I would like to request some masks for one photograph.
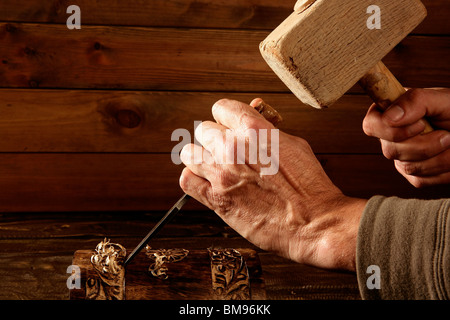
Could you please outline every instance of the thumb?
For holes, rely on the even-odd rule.
[[[441,90],[435,89],[410,89],[390,106],[382,115],[382,120],[388,125],[394,127],[401,127],[413,124],[424,118],[435,119],[439,120],[439,118],[448,117],[444,114],[450,113],[450,101],[447,93]]]

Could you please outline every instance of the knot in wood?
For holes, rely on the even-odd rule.
[[[36,56],[38,55],[38,51],[36,49],[28,47],[25,47],[24,49],[24,53],[29,56]]]
[[[95,42],[94,47],[95,50],[99,50],[102,49],[102,45],[98,42]]]
[[[7,32],[13,33],[17,31],[17,27],[13,25],[8,23],[9,24],[6,24],[5,28]]]
[[[34,88],[40,87],[39,86],[39,82],[35,80],[30,80],[29,83],[29,87]]]

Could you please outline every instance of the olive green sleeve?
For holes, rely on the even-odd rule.
[[[363,299],[448,299],[450,295],[450,199],[430,200],[403,199],[391,197],[376,196],[370,199],[365,209],[361,220],[358,234],[356,260],[358,284]]]

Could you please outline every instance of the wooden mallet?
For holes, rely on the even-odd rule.
[[[260,44],[260,50],[267,63],[292,92],[304,103],[317,108],[326,108],[334,103],[358,82],[381,109],[385,110],[406,91],[403,87],[381,61],[394,47],[421,23],[427,14],[426,7],[418,0],[304,0],[304,3],[298,3],[295,11]],[[378,28],[372,28],[368,22],[370,15],[370,9],[375,5],[381,18]],[[425,133],[433,130],[427,121]]]

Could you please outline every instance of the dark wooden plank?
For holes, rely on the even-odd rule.
[[[390,52],[383,60],[388,67],[405,87],[450,87],[450,60],[439,54],[442,52],[448,52],[445,54],[450,54],[450,37],[434,37],[432,38],[419,36],[417,37],[407,37]],[[419,43],[423,46],[419,49]]]
[[[65,283],[69,276],[66,272],[67,268],[72,262],[74,252],[78,250],[91,250],[105,237],[129,247],[133,247],[140,241],[138,237],[142,230],[138,225],[149,227],[158,214],[154,213],[144,214],[117,214],[85,213],[77,214],[45,213],[40,215],[32,214],[1,214],[0,219],[6,223],[0,223],[1,236],[0,243],[0,299],[68,299],[68,290]],[[163,233],[151,242],[152,248],[186,248],[190,250],[204,250],[209,247],[232,248],[249,248],[257,251],[260,258],[268,299],[358,299],[356,275],[323,270],[298,264],[258,249],[239,236],[218,236],[213,229],[207,230],[211,225],[220,225],[212,216],[199,211],[179,216],[165,228],[169,232]],[[203,219],[203,232],[190,236],[184,232],[179,232],[181,227],[198,231]],[[16,239],[7,236],[15,231]],[[37,231],[45,225],[49,227],[45,230]],[[127,224],[127,219],[133,223]],[[61,228],[55,226],[66,225]]]
[[[80,239],[68,238],[64,239],[34,239],[0,240],[0,298],[4,300],[28,299],[51,300],[69,300],[69,291],[66,286],[66,282],[70,274],[66,273],[67,267],[71,265],[74,252],[79,249],[92,250],[102,238]],[[259,251],[267,295],[268,299],[278,300],[311,299],[359,299],[356,289],[356,278],[354,274],[346,274],[328,271],[297,264],[269,253]],[[170,239],[166,238],[153,240],[154,247],[173,248],[204,249],[212,245],[216,246],[238,248],[253,248],[240,239],[212,238],[188,238]],[[113,238],[117,243],[133,245],[141,239],[135,238]]]
[[[280,1],[276,2],[269,0],[230,0],[226,1],[218,0],[131,0],[127,1],[115,0],[101,1],[79,0],[75,3],[82,9],[82,25],[118,25],[181,27],[227,28],[273,29],[291,13],[296,0]],[[65,23],[69,15],[65,13],[68,6],[74,4],[73,1],[65,0],[55,1],[18,0],[14,1],[3,1],[0,5],[0,21],[44,22],[49,23]],[[450,25],[448,17],[450,16],[450,3],[445,0],[422,0],[429,12],[429,16],[415,32],[433,34],[450,34]]]
[[[181,196],[182,192],[178,185],[178,181],[182,166],[176,166],[171,162],[169,154],[0,154],[0,212],[39,212],[46,211],[53,212],[76,211],[136,211],[167,210]],[[395,170],[392,162],[385,159],[380,155],[320,155],[319,158],[333,181],[349,196],[369,197],[376,194],[410,197],[433,198],[448,196],[448,187],[437,187],[419,190],[411,186]],[[193,200],[186,209],[200,209],[205,208]]]
[[[278,88],[282,87],[281,83],[269,69],[259,55],[258,44],[265,36],[267,32],[196,29],[198,30],[174,29],[108,27],[85,27],[72,33],[63,25],[11,24],[1,23],[0,28],[0,45],[1,59],[4,63],[0,64],[0,87],[85,88],[135,89],[154,90],[201,90],[252,91],[259,86],[269,90],[275,80],[279,81]]]
[[[358,286],[356,275],[352,273],[341,272],[325,270],[305,265],[299,264],[269,253],[261,252],[259,256],[263,269],[265,279],[267,296],[275,300],[357,300],[361,299]]]
[[[69,300],[69,291],[65,283],[70,275],[66,273],[67,269],[72,263],[74,253],[78,250],[92,250],[106,236],[118,243],[131,247],[135,246],[141,239],[140,237],[121,237],[118,232],[107,229],[107,233],[97,236],[91,236],[88,231],[84,237],[75,238],[68,232],[66,237],[61,237],[57,239],[36,239],[30,231],[28,235],[22,234],[22,239],[14,239],[0,240],[0,291],[0,300]],[[241,238],[207,237],[187,237],[181,236],[176,239],[168,238],[155,238],[152,242],[152,247],[165,248],[185,248],[195,250],[205,249],[212,246],[218,247],[245,248],[255,248],[245,240]],[[23,221],[23,229],[29,228],[31,223]],[[79,215],[79,219],[87,222],[91,219],[83,219],[83,215]],[[93,225],[100,222],[98,220],[90,221]],[[123,222],[119,220],[115,221],[119,224]],[[171,230],[172,225],[166,227]],[[144,224],[146,220],[141,220]]]
[[[58,212],[56,213],[10,213],[0,214],[0,240],[13,239],[43,239],[90,238],[102,239],[107,236],[117,238],[144,236],[148,233],[164,214],[163,212],[150,212],[146,213],[136,212],[95,213],[85,212],[81,213],[67,212]],[[183,211],[158,233],[158,238],[212,238],[216,237],[231,238],[236,238],[240,236],[227,225],[212,211]]]
[[[53,252],[49,254],[42,254],[30,253],[18,255],[19,254],[6,254],[0,256],[0,276],[2,280],[0,283],[0,300],[67,300],[69,296],[69,291],[66,286],[66,281],[70,275],[66,273],[67,267],[72,264],[70,255],[61,255]],[[0,242],[0,245],[5,245]]]
[[[104,238],[76,239],[68,237],[64,239],[32,239],[0,240],[0,281],[0,300],[69,300],[69,291],[66,282],[70,275],[66,270],[72,263],[74,252],[81,249],[92,250]],[[241,239],[211,238],[181,238],[173,240],[169,238],[152,240],[153,247],[164,248],[185,248],[195,250],[205,249],[211,246],[216,246],[236,248],[251,248],[246,241]],[[135,237],[114,237],[115,242],[125,245],[134,246],[142,239]]]
[[[12,193],[0,195],[0,211],[44,211],[42,205],[51,209],[47,211],[86,211],[87,207],[92,211],[131,209],[154,210],[166,210],[183,194],[178,185],[178,177],[182,170],[182,166],[175,166],[171,161],[169,154],[159,155],[107,154],[26,154],[22,156],[15,154],[1,154],[0,162],[4,164],[1,170],[1,188],[5,190],[9,189]],[[109,203],[105,208],[105,200]],[[144,161],[135,161],[139,158]],[[159,201],[160,205],[154,206]]]
[[[260,56],[258,45],[269,33],[264,31],[195,29],[169,29],[122,27],[109,27],[87,26],[74,32],[61,25],[46,25],[11,23],[0,23],[0,30],[0,87],[81,88],[105,88],[112,89],[206,91],[255,92],[289,92],[285,86],[269,68]],[[450,54],[449,37],[409,37],[386,58],[385,62],[400,79],[405,86],[415,87],[450,86],[450,63],[445,57]],[[362,92],[356,86],[353,91]]]
[[[194,121],[212,120],[211,107],[218,100],[225,97],[249,103],[253,98],[260,96],[277,109],[284,118],[284,122],[278,127],[285,132],[305,138],[317,153],[381,153],[378,141],[368,137],[363,133],[361,123],[371,102],[367,96],[347,95],[329,110],[319,110],[303,105],[293,94],[235,93],[143,92],[115,91],[87,91],[0,89],[0,136],[8,136],[8,139],[0,139],[0,152],[170,152],[179,142],[170,140],[174,130],[181,128],[187,129],[193,138]]]
[[[450,16],[450,2],[446,0],[422,0],[428,11],[428,15],[424,22],[414,31],[414,33],[429,34],[450,34],[450,21],[448,17]]]
[[[65,238],[53,239],[49,238],[45,239],[33,239],[32,234],[30,237],[21,239],[4,239],[0,240],[0,249],[1,257],[11,261],[15,257],[26,257],[32,255],[52,255],[70,256],[70,261],[72,260],[74,252],[78,250],[92,250],[106,237],[115,243],[119,243],[123,246],[133,248],[138,244],[142,237],[134,236],[120,237],[113,233],[104,235],[97,237],[90,237],[88,234],[86,237],[74,238],[69,236]],[[241,237],[232,238],[220,237],[176,237],[174,238],[158,237],[151,240],[151,246],[155,248],[164,248],[164,247],[193,249],[205,249],[209,247],[218,247],[225,248],[229,247],[240,248],[250,248],[261,253],[261,250],[251,244],[246,240]],[[84,214],[80,212],[80,217]],[[171,224],[166,227],[171,228]],[[25,222],[24,226],[28,225]],[[70,262],[66,267],[70,265]]]
[[[120,25],[143,26],[188,27],[215,28],[241,28],[270,29],[274,28],[288,15],[292,12],[296,0],[290,0],[279,3],[268,0],[230,0],[226,1],[216,0],[149,0],[145,1],[133,0],[125,2],[118,0],[92,2],[88,0],[79,0],[75,3],[80,7],[82,14],[82,25]],[[65,13],[68,6],[74,4],[73,1],[66,0],[41,2],[33,0],[19,0],[14,2],[4,2],[0,4],[0,21],[44,22],[49,23],[65,23],[69,15]]]

